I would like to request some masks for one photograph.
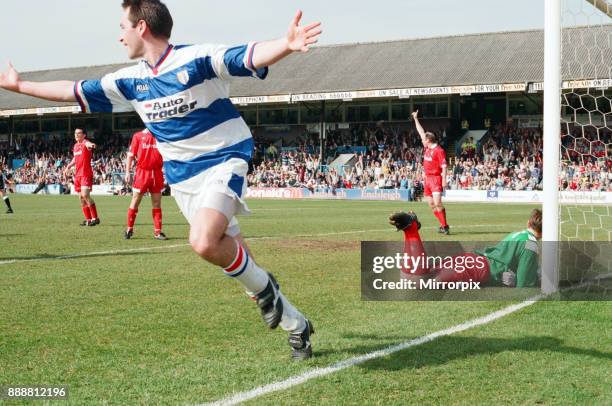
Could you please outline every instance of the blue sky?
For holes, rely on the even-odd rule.
[[[319,44],[331,44],[417,38],[487,32],[543,28],[545,0],[378,0],[374,1],[352,0],[312,0],[308,1],[272,0],[257,1],[247,0],[234,0],[230,2],[203,0],[166,0],[175,21],[172,43],[178,44],[207,42],[233,44],[282,37],[296,9],[303,9],[305,22],[321,20],[324,31]],[[11,60],[18,70],[25,71],[126,62],[125,49],[118,43],[121,0],[88,1],[84,0],[47,0],[41,1],[3,2],[0,17],[0,63]],[[591,19],[603,20],[601,14],[583,0],[568,0],[567,13],[573,23],[582,24],[586,22],[586,15],[592,14]]]

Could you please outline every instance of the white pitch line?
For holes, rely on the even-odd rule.
[[[17,259],[2,261],[0,261],[0,265],[4,265],[16,263],[27,262],[41,261],[60,260],[78,258],[91,256],[104,255],[108,255],[131,252],[136,252],[152,250],[167,249],[181,247],[189,245],[190,244],[179,244],[155,247],[146,247],[126,249],[122,250],[104,251],[94,252],[75,254],[71,254],[63,256],[53,257],[44,257],[21,259]]]
[[[153,250],[169,249],[189,246],[189,243],[182,243],[184,244],[167,245],[156,247],[145,247],[117,250],[84,253],[72,254],[55,257],[42,257],[22,259],[15,259],[0,261],[0,265],[5,265],[24,262],[59,260],[79,258],[91,256],[108,255],[118,254],[132,252],[139,252]],[[364,233],[368,232],[389,231],[391,230],[387,228],[385,229],[378,229],[360,230],[328,233],[308,234],[289,236],[266,236],[247,238],[246,241],[276,239],[289,238],[293,237],[298,238],[324,236],[335,235]]]
[[[390,227],[382,229],[376,229],[356,230],[333,232],[326,233],[306,234],[295,235],[281,236],[266,236],[246,238],[247,241],[256,240],[261,240],[278,239],[289,238],[294,237],[294,238],[317,237],[337,235],[356,234],[366,233],[371,232],[393,232],[397,231]],[[510,226],[514,226],[514,223],[509,223],[507,224],[497,224],[493,225],[489,224],[483,224],[469,225],[461,226],[461,228],[474,228],[491,227]],[[432,229],[436,230],[440,227],[436,226],[427,226],[425,227],[421,227],[421,230]]]
[[[43,257],[20,259],[15,259],[0,261],[0,266],[17,263],[41,261],[61,260],[87,257],[91,256],[110,255],[133,252],[143,252],[147,251],[168,249],[189,246],[188,242],[183,244],[167,245],[155,247],[144,247],[119,250],[103,251],[83,253],[71,254],[55,257]],[[395,231],[390,227],[383,229],[377,229],[355,230],[335,232],[310,234],[279,236],[266,236],[246,238],[247,241],[264,240],[269,240],[291,238],[322,237],[335,235],[358,234],[373,232],[390,232]],[[485,225],[471,225],[461,226],[461,228],[473,228],[514,225],[515,224],[499,224],[493,225],[487,224]],[[436,229],[439,227],[431,226],[426,227],[422,227],[422,229]]]
[[[305,234],[285,236],[264,236],[258,237],[246,238],[247,241],[258,240],[267,240],[274,239],[291,238],[320,237],[327,236],[336,235],[357,234],[371,232],[377,232],[394,231],[388,228],[383,229],[377,229],[359,230],[345,231],[325,233],[309,234]]]
[[[290,388],[304,383],[310,380],[335,373],[377,358],[381,358],[406,349],[430,342],[440,337],[451,335],[478,326],[484,325],[520,310],[535,303],[546,296],[541,294],[517,304],[512,305],[482,317],[474,319],[458,325],[379,350],[355,357],[340,361],[330,366],[322,368],[316,368],[299,375],[296,375],[287,379],[258,387],[248,391],[237,393],[223,399],[210,403],[203,404],[198,406],[211,405],[221,405],[225,406],[234,405],[268,394]]]

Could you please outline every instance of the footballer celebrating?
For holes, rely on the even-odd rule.
[[[229,86],[231,77],[254,77],[265,80],[269,67],[294,52],[307,52],[321,34],[320,23],[300,25],[302,12],[298,11],[290,24],[285,36],[275,40],[255,42],[233,47],[208,44],[177,46],[170,43],[173,20],[165,4],[158,0],[124,0],[122,5],[124,12],[120,22],[121,34],[119,39],[131,59],[141,59],[138,64],[106,75],[100,80],[42,82],[38,83],[21,80],[16,70],[10,65],[7,71],[0,74],[0,87],[23,94],[56,101],[78,101],[84,113],[136,111],[157,140],[158,149],[163,158],[165,178],[171,186],[178,206],[190,224],[190,243],[194,251],[203,259],[221,268],[225,274],[240,283],[258,306],[266,325],[273,329],[279,326],[289,334],[288,341],[294,360],[313,357],[310,336],[314,331],[311,323],[282,293],[274,277],[256,263],[241,240],[236,215],[250,213],[244,200],[248,167],[254,147],[251,131],[229,99]]]
[[[63,171],[66,178],[68,172],[75,166],[74,184],[75,190],[79,195],[81,206],[85,219],[81,224],[83,226],[94,226],[100,223],[95,203],[90,194],[93,181],[93,172],[91,164],[92,151],[97,146],[86,139],[86,133],[84,129],[77,128],[74,133],[76,142],[73,148],[73,158]]]
[[[147,128],[142,131],[138,132],[133,135],[129,151],[127,155],[125,173],[125,181],[128,186],[131,182],[131,175],[133,163],[135,159],[137,160],[134,182],[132,186],[133,196],[128,210],[127,223],[127,228],[124,234],[124,239],[131,239],[133,235],[133,230],[138,211],[138,208],[144,194],[148,192],[151,194],[152,206],[152,214],[154,225],[154,238],[158,240],[166,240],[167,238],[162,231],[162,211],[161,206],[162,192],[164,188],[164,178],[162,169],[163,161],[161,156],[157,148],[156,140]]]
[[[433,213],[440,223],[439,232],[448,235],[450,229],[446,219],[446,212],[442,202],[442,194],[446,186],[446,171],[447,167],[445,150],[438,144],[437,136],[434,133],[425,131],[420,123],[417,110],[411,114],[413,118],[424,148],[423,160],[424,176],[424,195]]]

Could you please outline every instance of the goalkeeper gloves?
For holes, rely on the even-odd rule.
[[[502,272],[502,283],[506,286],[511,287],[515,287],[516,285],[516,275],[513,271]]]
[[[390,215],[389,220],[389,224],[395,227],[399,231],[404,230],[411,226],[413,222],[417,222],[418,229],[420,229],[421,225],[417,218],[416,214],[412,211],[407,212],[409,213],[403,212],[397,212]]]

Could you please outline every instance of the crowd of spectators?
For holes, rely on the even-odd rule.
[[[250,187],[271,187],[344,188],[408,189],[412,196],[418,196],[422,188],[422,147],[418,136],[413,128],[384,126],[380,124],[373,126],[357,126],[348,131],[335,131],[328,135],[325,148],[328,153],[322,167],[319,168],[320,155],[315,153],[316,139],[309,139],[296,148],[279,149],[274,147],[263,150],[258,161],[248,179]],[[543,136],[541,128],[521,128],[511,125],[499,125],[490,130],[483,139],[476,142],[468,137],[460,146],[460,153],[448,160],[447,188],[455,190],[541,190],[543,178]],[[594,131],[589,132],[579,127],[569,135],[563,137],[564,153],[559,182],[561,190],[593,190],[612,191],[612,160],[605,158],[612,155],[612,150],[605,151],[611,144],[610,132]],[[348,167],[336,167],[328,166],[337,154],[357,146],[364,147],[362,151],[355,151],[356,162]],[[446,132],[442,127],[434,130],[444,146],[447,142]]]
[[[256,139],[256,149],[247,185],[254,187],[302,187],[312,189],[360,188],[379,189],[407,189],[412,197],[420,195],[423,185],[422,157],[423,151],[420,138],[411,124],[400,126],[378,123],[328,131],[324,147],[325,157],[321,159],[318,135],[305,132],[294,146],[279,146],[274,142],[266,142]],[[456,156],[448,159],[447,189],[482,190],[542,190],[543,146],[541,128],[520,128],[510,125],[499,125],[489,130],[483,139],[475,141],[469,138],[463,141]],[[579,127],[562,136],[562,164],[559,183],[562,190],[612,190],[612,166],[610,146],[611,140],[610,132],[592,131]],[[24,137],[17,140],[14,159],[23,159],[24,165],[13,171],[16,183],[40,183],[69,185],[70,179],[63,175],[64,169],[72,158],[71,149],[74,142],[70,137]],[[109,184],[121,178],[115,174],[123,172],[129,138],[116,134],[93,139],[98,144],[93,156],[94,184]],[[335,166],[331,163],[339,154],[347,152],[355,155],[348,165]],[[442,145],[449,144],[446,128],[433,125],[427,128],[437,134]]]
[[[449,163],[448,184],[450,189],[501,190],[537,190],[542,188],[542,135],[540,129],[521,129],[507,125],[500,125],[490,130],[480,142],[476,143],[472,139],[468,139],[461,147],[461,153]]]
[[[65,167],[72,159],[71,149],[75,141],[68,137],[34,137],[28,136],[17,139],[15,145],[13,159],[23,161],[23,165],[13,170],[13,176],[16,183],[31,184],[39,184],[43,183],[48,185],[57,184],[64,186],[65,190],[69,190],[72,176],[64,176]],[[93,153],[92,166],[94,175],[92,184],[109,184],[113,182],[113,174],[123,172],[124,165],[129,139],[123,138],[120,134],[93,138],[97,145]]]
[[[328,131],[325,146],[325,159],[321,162],[318,137],[308,135],[298,147],[280,149],[273,146],[262,146],[257,152],[253,170],[248,177],[248,186],[261,187],[304,187],[312,190],[324,188],[334,189],[339,188],[408,189],[414,196],[421,187],[422,168],[421,164],[423,151],[420,139],[415,129],[408,126],[391,126],[379,123],[371,125],[355,126],[349,129]],[[330,165],[337,155],[346,152],[355,153],[354,162],[347,166],[335,167]],[[445,144],[446,132],[444,128],[435,128],[434,131]]]

